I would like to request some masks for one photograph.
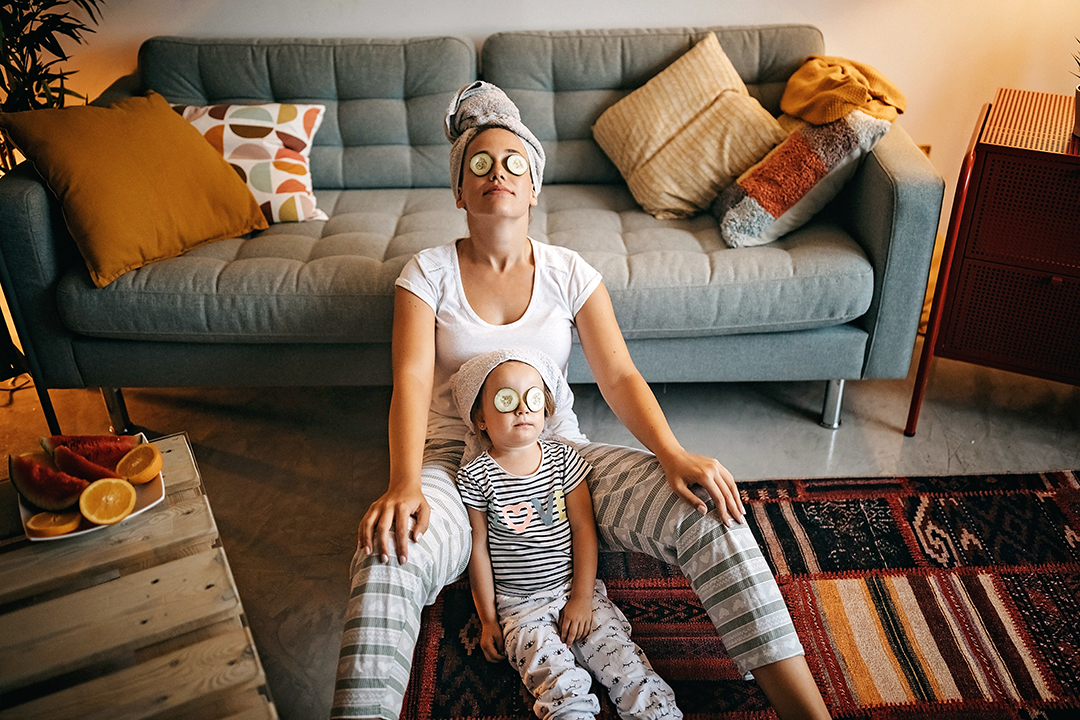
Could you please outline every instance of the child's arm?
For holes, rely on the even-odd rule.
[[[573,565],[573,575],[570,598],[562,610],[559,625],[560,638],[568,645],[587,636],[591,627],[593,597],[597,567],[597,540],[594,516],[588,486],[583,480],[565,496],[566,513],[571,526]]]
[[[468,568],[471,588],[474,601],[482,626],[481,635],[481,647],[487,660],[493,662],[505,660],[503,637],[496,610],[493,573],[489,555],[487,535],[487,517],[483,511],[467,507],[472,533],[472,549]]]

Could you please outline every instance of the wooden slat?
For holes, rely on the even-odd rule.
[[[267,702],[264,702],[259,706],[254,707],[244,712],[230,715],[222,720],[275,720],[279,717],[276,712],[275,706]]]
[[[21,705],[0,711],[0,720],[67,720],[136,720],[154,717],[201,698],[255,690],[266,682],[247,631],[242,628],[152,660]]]
[[[275,720],[279,717],[275,707],[267,701],[262,704],[245,711],[232,715],[221,720]]]
[[[13,485],[8,481],[0,481],[0,547],[11,542],[25,538],[18,508],[18,494]],[[0,463],[6,462],[7,458],[0,455]],[[0,472],[7,474],[6,464]]]
[[[268,696],[259,690],[250,689],[245,691],[231,693],[224,697],[210,699],[204,698],[172,711],[156,714],[152,720],[276,720],[277,716],[276,709]]]
[[[164,482],[166,494],[172,494],[183,490],[201,487],[201,477],[197,465],[194,461],[189,441],[185,432],[156,439],[153,442],[163,454],[163,462],[162,477]]]
[[[157,508],[128,522],[90,534],[66,540],[30,543],[0,554],[0,605],[63,586],[89,574],[100,574],[110,569],[132,565],[142,558],[156,556],[201,542],[210,542],[218,536],[216,526],[205,496],[181,500],[171,505],[169,497]]]
[[[240,605],[222,549],[217,549],[186,557],[106,583],[0,616],[0,690],[8,690],[63,673],[115,652],[127,651],[213,623],[231,614],[239,615]]]

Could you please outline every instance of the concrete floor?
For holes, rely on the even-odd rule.
[[[184,431],[189,435],[280,715],[286,720],[326,717],[330,703],[357,522],[368,505],[385,487],[388,464],[386,418],[390,395],[388,388],[292,388],[284,389],[132,389],[124,391],[132,421],[152,436]],[[678,437],[688,449],[717,456],[742,482],[775,477],[874,476],[1024,472],[1080,468],[1080,388],[938,359],[928,387],[916,437],[902,435],[914,379],[847,382],[841,428],[833,432],[817,425],[825,383],[776,383],[656,386],[657,395]],[[0,384],[0,446],[11,452],[35,449],[38,436],[49,434],[32,388],[8,393]],[[104,433],[110,428],[103,404],[95,391],[69,390],[51,393],[63,432]],[[582,429],[595,441],[634,443],[617,422],[593,386],[575,387]]]

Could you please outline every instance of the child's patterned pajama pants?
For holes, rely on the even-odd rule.
[[[622,720],[677,720],[683,716],[676,706],[673,690],[652,668],[642,651],[630,638],[631,628],[623,613],[608,599],[603,581],[596,580],[592,610],[592,624],[588,636],[568,647],[560,638],[558,628],[560,613],[570,595],[570,584],[526,597],[497,595],[497,606],[507,657],[535,698],[534,711],[540,720],[592,720],[601,709],[596,696],[590,692],[593,676],[605,687]]]

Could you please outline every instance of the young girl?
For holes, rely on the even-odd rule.
[[[544,354],[531,348],[488,352],[465,363],[452,380],[454,398],[462,417],[487,450],[458,470],[458,487],[467,508],[472,529],[472,552],[468,567],[471,587],[481,625],[481,647],[488,661],[509,660],[535,698],[534,711],[539,718],[594,718],[601,708],[591,691],[591,673],[605,686],[622,719],[681,719],[671,688],[653,670],[641,650],[630,639],[630,624],[608,598],[604,584],[596,578],[597,542],[590,493],[584,481],[591,467],[570,445],[555,439],[541,439],[547,415],[555,414],[557,403],[550,387],[565,388],[560,369]]]

